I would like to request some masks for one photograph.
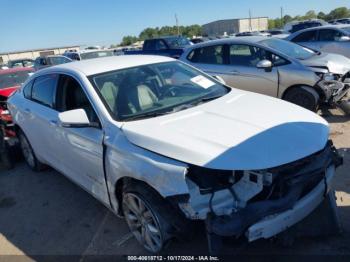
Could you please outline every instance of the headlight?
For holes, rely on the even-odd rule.
[[[336,80],[334,79],[336,78],[334,74],[330,73],[326,73],[325,75],[324,73],[323,80],[328,81]]]

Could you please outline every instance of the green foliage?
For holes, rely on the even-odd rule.
[[[138,38],[135,36],[124,36],[120,45],[123,46],[131,45],[132,44],[138,41]]]
[[[350,9],[349,9],[345,7],[340,7],[333,10],[328,14],[326,14],[323,12],[319,12],[318,14],[313,10],[308,11],[305,15],[302,16],[298,15],[294,17],[292,17],[289,15],[285,15],[282,20],[279,18],[273,19],[269,19],[268,24],[269,29],[277,28],[281,28],[287,23],[293,21],[298,21],[310,19],[316,19],[314,18],[322,19],[328,21],[334,19],[345,18],[350,17]]]
[[[191,25],[189,26],[179,26],[179,28],[176,26],[164,26],[160,28],[156,27],[157,28],[147,28],[142,31],[139,36],[139,39],[142,40],[158,37],[160,36],[177,35],[179,34],[186,37],[191,37],[197,35],[201,35],[201,26],[199,25]]]

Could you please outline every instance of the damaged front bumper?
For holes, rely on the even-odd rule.
[[[244,234],[250,242],[260,238],[269,238],[287,229],[303,219],[307,216],[320,204],[331,188],[331,183],[335,172],[335,168],[342,164],[342,159],[330,141],[324,150],[306,159],[295,162],[278,168],[274,168],[271,172],[277,172],[280,179],[278,183],[283,184],[285,191],[283,196],[255,201],[250,201],[245,208],[240,209],[229,215],[225,215],[219,216],[214,213],[209,214],[206,220],[207,231],[211,235],[234,237],[239,237]]]
[[[323,91],[325,97],[324,98],[325,102],[330,103],[330,104],[337,103],[343,99],[348,93],[350,89],[350,72],[349,72],[342,77],[336,80],[322,80],[320,81],[315,85]]]

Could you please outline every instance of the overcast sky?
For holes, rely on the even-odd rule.
[[[181,25],[202,24],[216,20],[222,19],[248,17],[250,8],[253,16],[267,16],[271,18],[280,17],[280,6],[284,7],[284,13],[292,15],[303,14],[309,10],[322,11],[326,13],[337,7],[344,6],[350,7],[350,0],[240,0],[126,0],[122,1],[118,0],[0,0],[0,52],[4,52],[38,48],[52,47],[70,45],[106,45],[119,43],[122,37],[126,35],[137,35],[145,28],[175,24],[175,12]]]

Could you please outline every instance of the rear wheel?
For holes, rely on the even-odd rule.
[[[44,169],[45,165],[38,160],[35,155],[31,145],[24,133],[21,131],[18,132],[21,150],[24,158],[29,167],[34,171],[40,171]]]
[[[319,96],[317,92],[313,89],[310,87],[305,87],[301,86],[292,89],[288,91],[284,97],[284,100],[288,101],[295,104],[315,112],[317,111],[319,104]]]

